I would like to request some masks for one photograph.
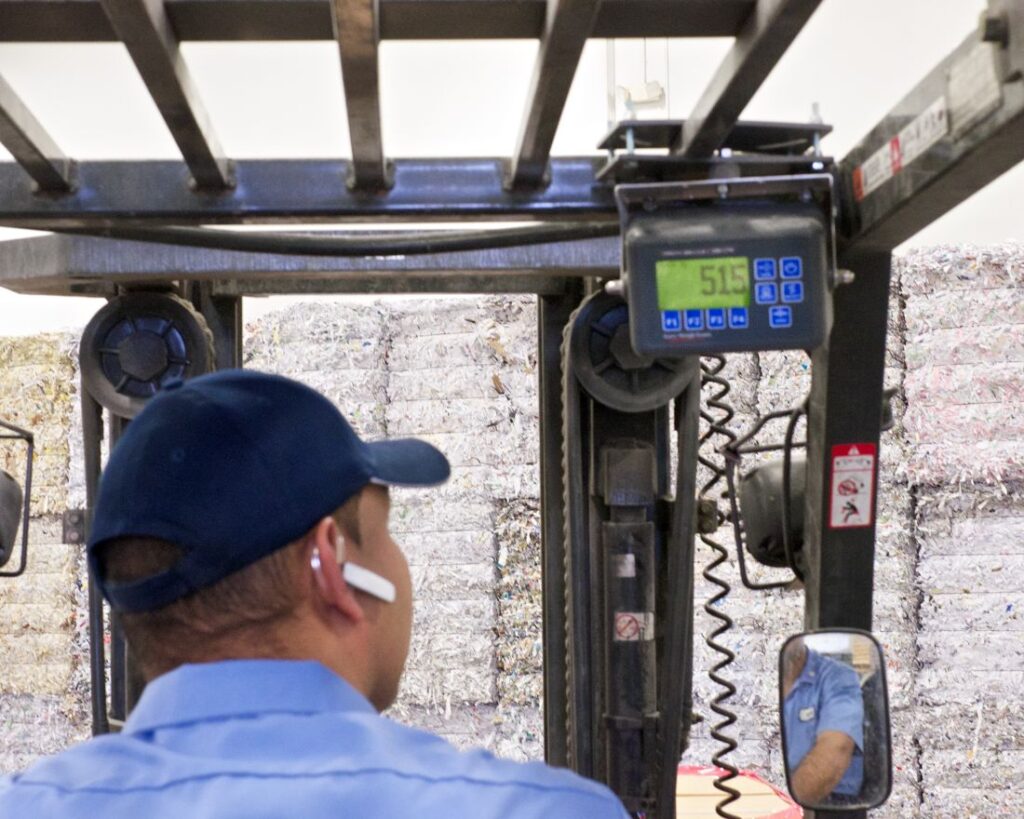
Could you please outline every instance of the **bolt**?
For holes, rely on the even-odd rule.
[[[1005,16],[983,16],[981,23],[981,33],[983,42],[996,43],[1004,48],[1007,47],[1009,40],[1009,28]]]
[[[624,297],[624,282],[620,279],[607,281],[604,288],[606,293],[611,296],[620,297]]]
[[[856,277],[853,271],[845,269],[836,270],[835,281],[837,286],[848,285],[854,282]]]

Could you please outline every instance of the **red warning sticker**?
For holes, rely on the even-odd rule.
[[[865,527],[871,526],[874,521],[873,499],[876,467],[877,463],[875,444],[845,444],[832,446],[832,467],[830,513],[830,527],[834,529]]]
[[[654,620],[652,612],[633,612],[615,611],[614,616],[614,628],[613,641],[620,642],[646,641],[654,639]]]

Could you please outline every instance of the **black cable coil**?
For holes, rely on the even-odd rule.
[[[737,721],[736,714],[724,705],[737,691],[736,686],[721,674],[736,658],[735,653],[717,640],[734,626],[733,620],[717,607],[731,592],[731,584],[714,574],[715,570],[728,560],[727,549],[703,531],[700,535],[701,541],[715,552],[715,558],[702,572],[704,579],[721,589],[707,601],[703,608],[708,615],[720,621],[720,625],[705,638],[707,645],[722,657],[709,671],[709,678],[723,690],[710,703],[711,710],[723,719],[711,727],[710,736],[723,746],[712,758],[712,763],[727,772],[715,779],[715,787],[726,795],[716,806],[716,813],[724,819],[742,819],[725,808],[740,799],[740,792],[727,783],[739,776],[738,768],[723,758],[738,747],[737,740],[723,733]],[[708,429],[699,437],[699,448],[704,449],[715,437],[725,437],[728,443],[734,442],[737,436],[727,426],[735,414],[735,410],[725,399],[731,391],[731,385],[721,374],[726,364],[725,356],[710,356],[701,360],[702,387],[710,385],[717,390],[706,401],[708,409],[717,411],[717,416],[702,410],[701,415],[708,425]],[[708,499],[716,503],[711,494],[713,490],[725,476],[725,466],[699,454],[697,461],[711,472],[711,476],[699,490],[700,503]]]

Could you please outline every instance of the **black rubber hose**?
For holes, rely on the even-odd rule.
[[[806,404],[794,408],[786,428],[783,452],[783,480],[781,513],[782,521],[784,553],[788,564],[793,573],[800,581],[804,583],[804,574],[798,566],[795,557],[795,550],[790,537],[790,518],[792,497],[791,488],[791,457],[793,446],[793,439],[796,427],[801,417],[806,411]]]
[[[359,234],[321,235],[307,233],[234,231],[224,229],[169,226],[165,227],[54,228],[55,232],[115,239],[255,253],[344,257],[421,255],[445,252],[468,251],[590,239],[617,236],[619,232],[618,222],[583,222],[579,223],[553,223],[501,229],[424,231],[401,235],[365,231]]]

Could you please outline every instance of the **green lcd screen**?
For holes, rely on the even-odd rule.
[[[740,307],[750,307],[750,295],[749,259],[745,257],[712,257],[705,258],[669,259],[657,261],[655,265],[659,310],[677,310]]]

